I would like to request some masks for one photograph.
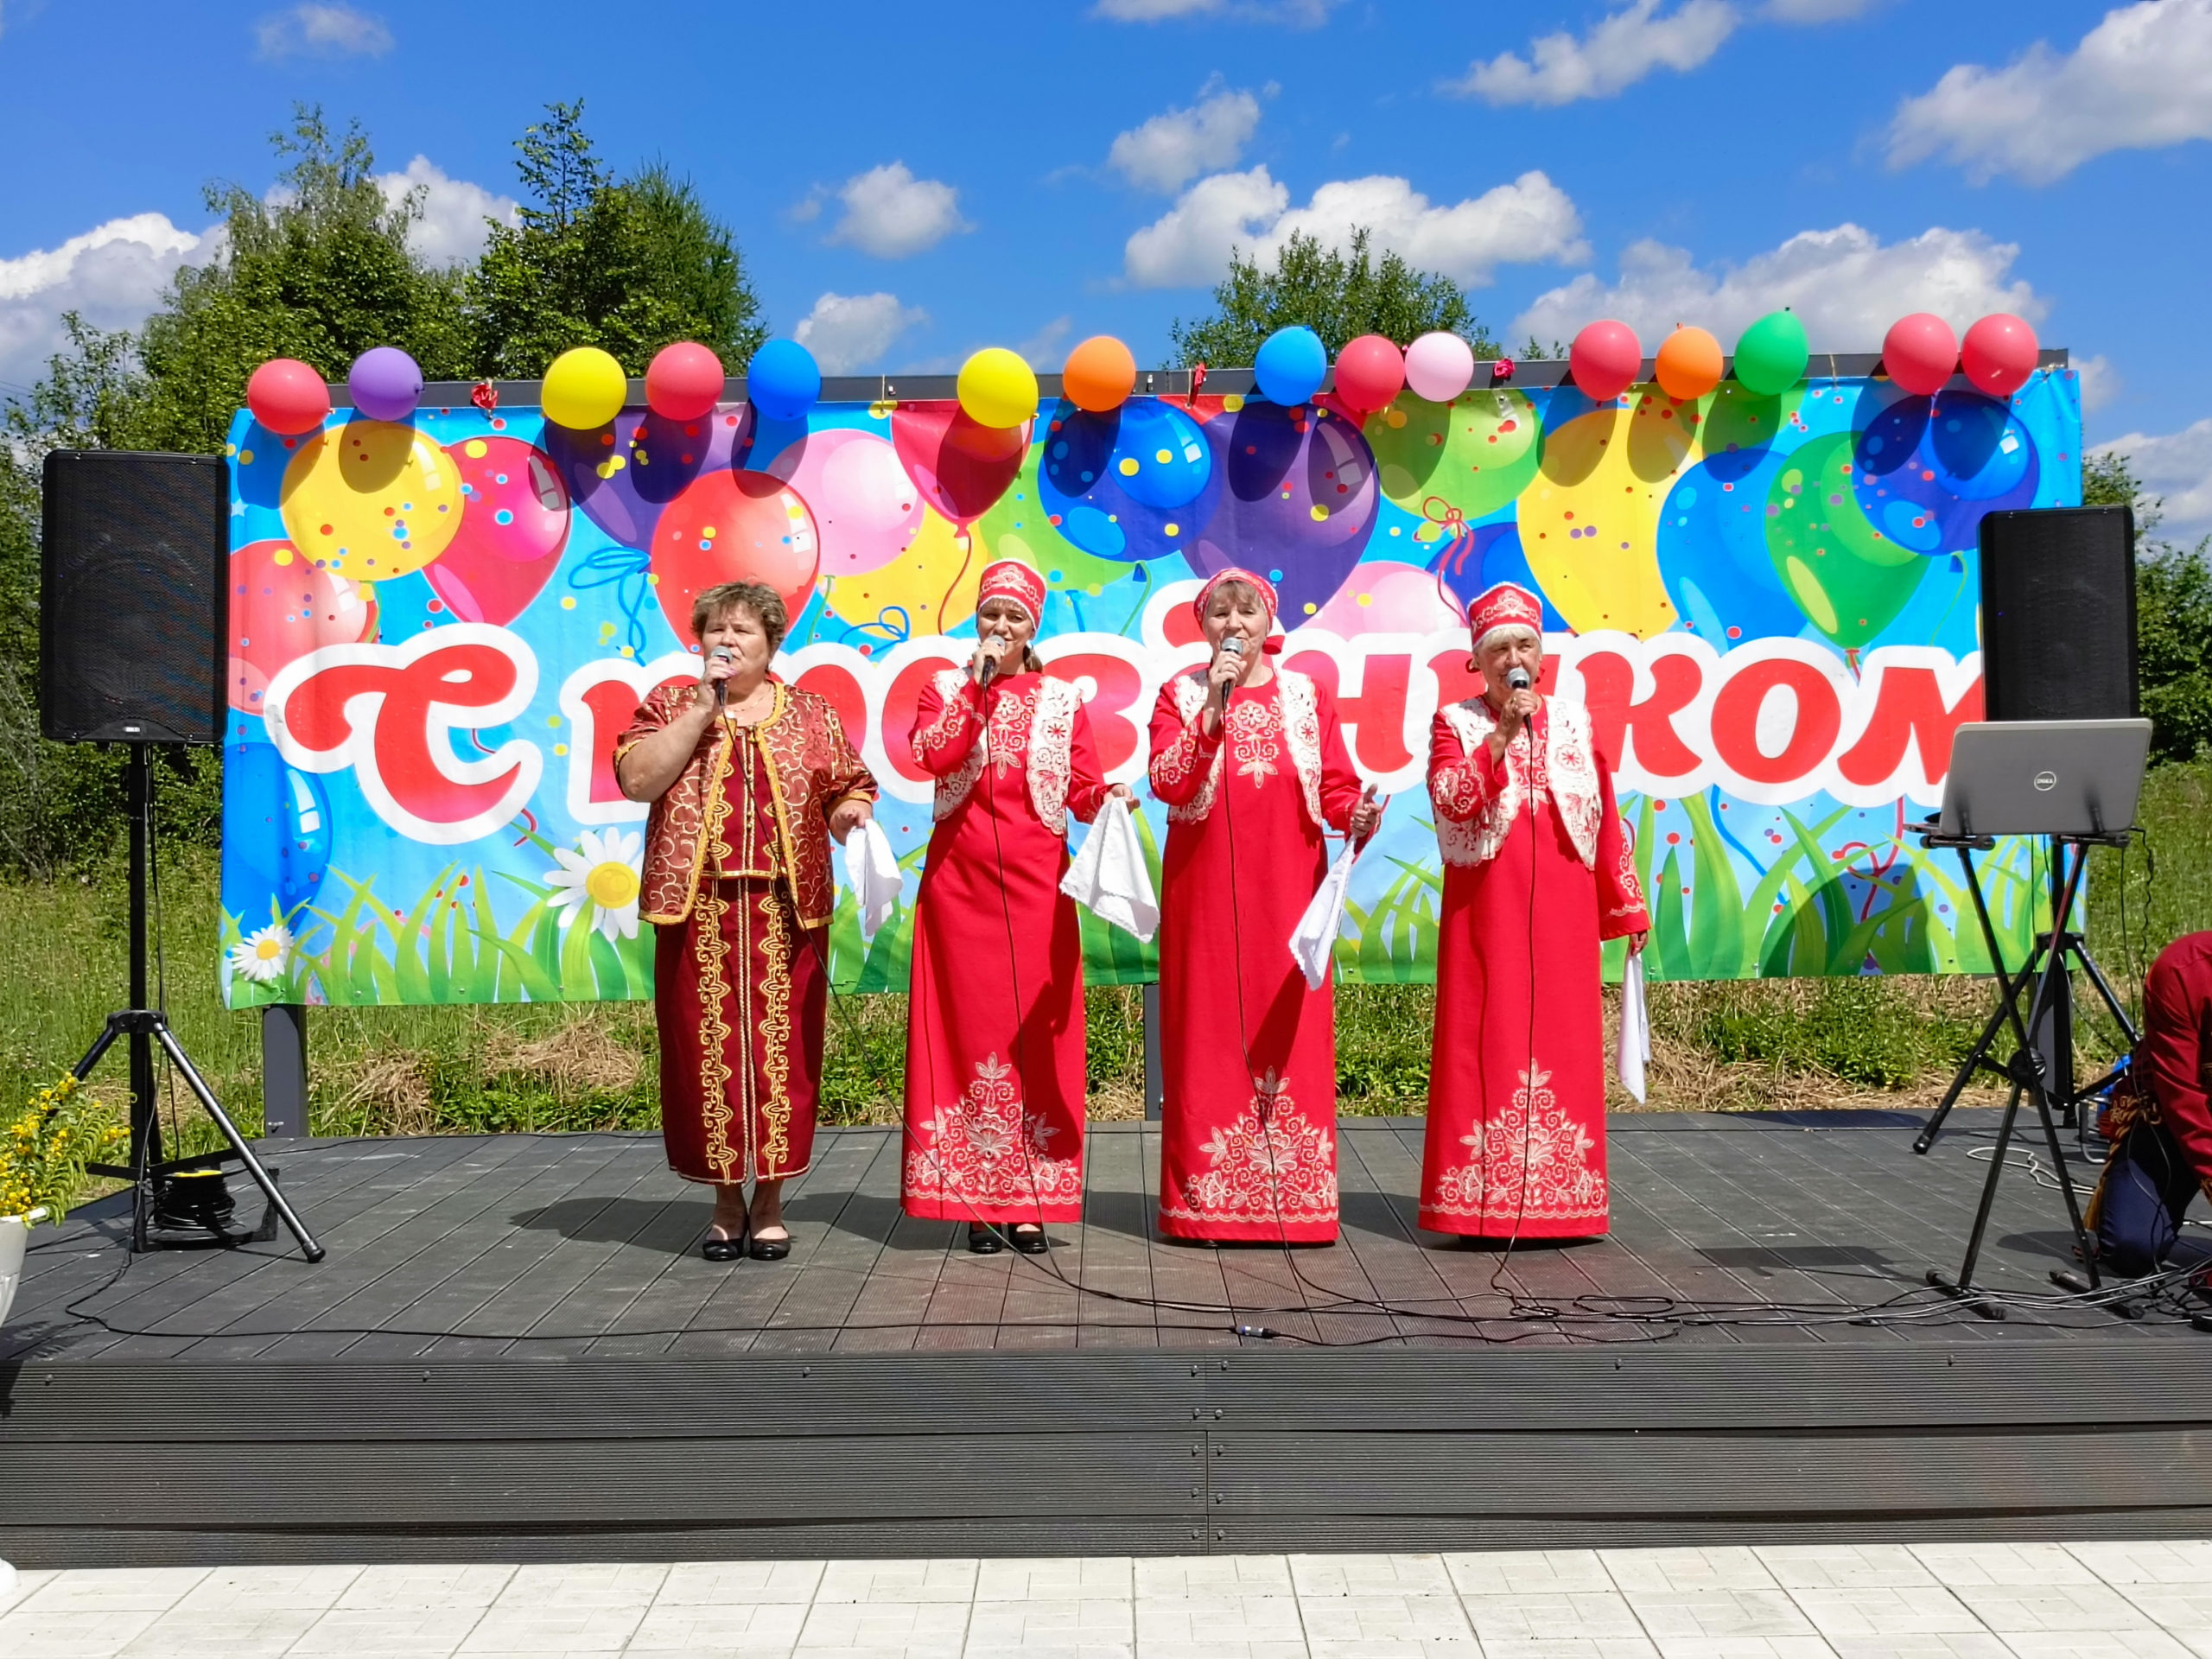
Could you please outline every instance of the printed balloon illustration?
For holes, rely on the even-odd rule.
[[[283,522],[292,542],[312,563],[359,582],[386,580],[417,570],[443,552],[459,530],[462,505],[458,470],[442,448],[413,426],[356,418],[325,429],[302,442],[287,467],[281,498]]]
[[[1675,481],[1694,460],[1696,408],[1647,391],[1627,409],[1608,405],[1584,414],[1547,434],[1539,474],[1520,498],[1517,516],[1522,547],[1542,589],[1577,632],[1611,628],[1648,639],[1673,626],[1677,616],[1660,573],[1656,543],[1661,510]]]
[[[1656,537],[1658,563],[1666,592],[1686,627],[1725,651],[1741,639],[1798,633],[1804,621],[1768,553],[1767,511],[1770,490],[1789,457],[1764,447],[1709,455],[1683,474],[1666,499]]]
[[[277,918],[288,918],[294,931],[304,931],[309,918],[297,913],[315,898],[327,874],[334,827],[321,779],[287,765],[273,745],[264,742],[232,742],[224,746],[224,904],[248,934]]]
[[[832,577],[860,574],[882,567],[909,548],[923,523],[924,505],[918,487],[907,476],[892,444],[868,432],[849,429],[831,429],[811,433],[776,456],[765,470],[789,484],[810,506],[820,539],[823,573]]]
[[[377,615],[375,601],[343,577],[312,565],[289,540],[253,542],[232,552],[228,563],[230,632],[226,691],[230,707],[247,714],[260,714],[269,683],[283,667],[313,651],[329,645],[356,644],[374,637]]]
[[[547,422],[543,440],[570,495],[588,518],[624,546],[645,550],[649,545],[662,511],[697,479],[729,467],[752,435],[753,412],[750,404],[718,409],[694,421],[669,421],[645,410],[625,410],[607,424],[579,431]]]
[[[1033,445],[1014,484],[974,526],[978,575],[984,563],[1008,557],[1027,564],[1045,577],[1049,589],[1095,597],[1109,586],[1126,582],[1133,573],[1128,563],[1094,556],[1070,541],[1043,504],[1039,476],[1048,444]]]
[[[454,615],[462,620],[505,625],[521,613],[543,588],[561,559],[569,525],[569,498],[547,455],[524,440],[504,436],[465,439],[450,451],[461,470],[464,499],[461,526],[452,543],[423,574]]]
[[[1371,560],[1358,564],[1337,593],[1308,622],[1348,639],[1369,632],[1427,633],[1460,629],[1464,625],[1462,610],[1440,592],[1435,574],[1418,567],[1394,561]]]
[[[1190,415],[1156,398],[1133,398],[1114,411],[1090,414],[1064,401],[1054,412],[1042,440],[1039,497],[1051,522],[1071,544],[1095,556],[1120,562],[1147,561],[1186,552],[1198,527],[1212,515],[1219,491],[1213,455],[1204,433]]]
[[[1541,454],[1541,422],[1527,397],[1519,391],[1484,390],[1465,391],[1447,404],[1403,395],[1367,418],[1363,429],[1375,454],[1382,489],[1390,499],[1427,522],[1415,535],[1425,543],[1446,539],[1459,523],[1481,519],[1511,502],[1536,474]]]
[[[1463,620],[1468,602],[1499,582],[1511,582],[1538,596],[1543,610],[1541,626],[1546,632],[1567,631],[1568,626],[1529,568],[1516,524],[1510,521],[1458,527],[1434,543],[1437,550],[1426,566]]]
[[[1029,444],[1027,423],[1002,429],[981,426],[955,403],[937,402],[899,405],[892,412],[893,441],[901,465],[930,505],[963,532],[1003,495],[1020,467]]]
[[[1897,615],[1917,588],[1929,564],[1902,543],[1885,537],[1861,511],[1853,489],[1854,435],[1843,431],[1815,438],[1786,457],[1766,495],[1767,542],[1771,562],[1802,611],[1821,632],[1849,652],[1861,647]]]
[[[2031,505],[2038,483],[2039,467],[2033,441],[2007,404],[1975,393],[1953,391],[1929,399],[1907,397],[1881,410],[1858,437],[1853,480],[1859,507],[1880,534],[1919,555],[1950,557],[1955,569],[1962,568],[1963,555],[1978,548],[1980,520],[1986,512]]]
[[[651,548],[651,569],[660,607],[679,640],[692,641],[691,607],[699,592],[721,582],[741,580],[763,582],[779,594],[789,618],[797,618],[810,596],[819,563],[817,531],[805,501],[782,480],[764,472],[724,470],[709,473],[693,482],[664,511]]]
[[[1373,454],[1356,424],[1324,409],[1252,401],[1207,420],[1204,429],[1224,477],[1217,509],[1201,533],[1192,564],[1201,575],[1238,565],[1266,574],[1278,588],[1283,626],[1295,628],[1327,602],[1357,562],[1373,531],[1381,501]]]
[[[987,561],[981,549],[963,545],[962,533],[946,518],[932,510],[925,512],[922,528],[903,554],[878,569],[831,580],[827,590],[828,636],[874,650],[911,637],[950,631],[974,616],[982,572]]]

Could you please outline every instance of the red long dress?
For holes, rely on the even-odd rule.
[[[1483,744],[1492,721],[1479,698],[1440,712],[1432,728],[1428,779],[1446,866],[1420,1224],[1429,1230],[1487,1237],[1590,1236],[1609,1230],[1599,940],[1648,930],[1649,922],[1611,779],[1580,706],[1548,699],[1501,762]]]
[[[1032,672],[1003,677],[980,693],[965,674],[940,675],[921,692],[912,749],[918,762],[938,779],[937,814],[918,894],[912,959],[902,1197],[908,1215],[1013,1225],[1080,1218],[1086,1069],[1080,933],[1074,903],[1058,890],[1067,865],[1065,817],[1090,821],[1108,795],[1089,721],[1073,687]]]
[[[1206,735],[1199,717],[1206,695],[1202,673],[1180,674],[1163,687],[1152,719],[1150,776],[1154,791],[1171,810],[1164,855],[1160,963],[1164,1089],[1160,1228],[1167,1236],[1220,1241],[1332,1242],[1338,1231],[1332,982],[1309,992],[1287,943],[1328,866],[1322,823],[1343,831],[1361,795],[1329,694],[1306,677],[1278,668],[1268,683],[1234,692],[1224,730]]]

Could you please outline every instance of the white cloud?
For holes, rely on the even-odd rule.
[[[394,46],[394,37],[380,18],[342,3],[301,3],[282,12],[266,15],[254,26],[260,56],[276,60],[299,55],[327,58],[357,55],[381,56]]]
[[[1033,370],[1040,372],[1058,372],[1065,362],[1067,337],[1072,331],[1072,317],[1064,314],[1050,321],[1014,349]]]
[[[2117,149],[2159,148],[2212,136],[2212,0],[2144,0],[2108,12],[2069,54],[2061,54],[2040,41],[2001,71],[1968,63],[1951,67],[1929,92],[1902,103],[1889,130],[1889,160],[1898,168],[1936,156],[1963,168],[1975,183],[2008,174],[2033,185],[2052,182],[2095,156]]]
[[[1377,251],[1395,250],[1420,269],[1442,271],[1464,284],[1485,284],[1497,264],[1575,260],[1588,256],[1578,212],[1568,196],[1538,170],[1452,206],[1434,206],[1404,178],[1380,175],[1323,184],[1305,207],[1291,208],[1288,191],[1262,165],[1242,173],[1217,174],[1192,184],[1163,218],[1132,234],[1124,248],[1128,280],[1140,287],[1196,286],[1215,283],[1225,272],[1232,248],[1268,261],[1294,233],[1309,234],[1328,247],[1348,248],[1354,229],[1367,228]]]
[[[1249,21],[1277,22],[1307,28],[1324,22],[1335,0],[1096,0],[1092,15],[1111,21],[1147,23],[1185,17],[1224,16]]]
[[[794,330],[794,338],[810,350],[824,374],[850,373],[874,366],[899,335],[928,320],[925,310],[903,306],[893,294],[880,292],[856,296],[824,292]]]
[[[1248,91],[1225,89],[1217,75],[1199,92],[1200,100],[1193,108],[1169,110],[1115,137],[1107,162],[1133,184],[1171,194],[1198,175],[1229,168],[1237,161],[1261,120],[1258,98]]]
[[[924,251],[951,235],[974,228],[959,216],[957,189],[939,181],[918,179],[903,162],[894,162],[852,176],[835,193],[845,213],[827,239],[849,244],[878,257],[896,260]],[[814,216],[801,210],[802,219]]]
[[[179,265],[212,254],[220,237],[219,228],[198,234],[180,229],[161,213],[148,213],[109,221],[51,250],[35,251],[13,259],[0,259],[0,382],[25,388],[43,377],[48,359],[61,348],[65,337],[60,318],[73,309],[88,322],[102,328],[135,327],[156,308]]]
[[[2164,498],[2161,532],[2176,541],[2189,543],[2212,531],[2212,417],[2204,418],[2176,433],[2155,436],[2135,432],[2093,448],[2092,454],[2119,453],[2126,455],[2146,497]]]
[[[1694,267],[1688,251],[1649,240],[1636,243],[1622,254],[1620,281],[1610,286],[1587,273],[1541,296],[1512,325],[1511,335],[1567,340],[1590,321],[1610,316],[1628,322],[1651,349],[1679,323],[1696,323],[1727,341],[1756,317],[1783,306],[1791,307],[1804,323],[1815,351],[1877,351],[1890,324],[1913,311],[1931,311],[1961,330],[1984,314],[2005,310],[2035,321],[2048,308],[2025,280],[2007,280],[2019,248],[1994,241],[1980,231],[1932,228],[1917,237],[1888,245],[1854,223],[1829,229],[1802,232],[1770,251],[1716,271]]]
[[[2101,354],[2084,358],[2072,358],[2070,365],[2078,374],[2082,409],[2086,414],[2107,406],[2115,400],[2124,387],[2123,378],[2106,356]]]
[[[1611,97],[1662,67],[1685,73],[1707,62],[1739,23],[1738,15],[1727,0],[1686,0],[1666,16],[1656,15],[1662,0],[1632,0],[1625,9],[1605,16],[1580,40],[1563,30],[1540,37],[1531,44],[1533,63],[1510,50],[1487,61],[1475,60],[1463,78],[1446,84],[1446,91],[1481,97],[1493,105],[1560,105],[1580,99]]]
[[[453,179],[424,156],[417,155],[403,171],[378,175],[375,181],[387,201],[396,206],[412,192],[419,192],[423,215],[410,226],[409,245],[418,257],[434,267],[468,264],[480,252],[487,236],[487,218],[512,226],[519,221],[518,201],[467,181]]]

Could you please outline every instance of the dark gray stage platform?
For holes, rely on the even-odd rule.
[[[708,1202],[663,1167],[657,1140],[616,1135],[296,1143],[270,1153],[330,1256],[313,1268],[276,1245],[123,1261],[112,1200],[40,1236],[0,1357],[0,1490],[36,1497],[0,1519],[0,1555],[23,1564],[207,1560],[486,1559],[1235,1550],[1807,1537],[2202,1535],[2212,1528],[2212,1338],[2176,1318],[2024,1307],[1993,1324],[1918,1290],[1925,1267],[1956,1267],[1994,1116],[1965,1111],[1929,1158],[1910,1154],[1912,1119],[1895,1114],[1630,1116],[1612,1121],[1613,1236],[1592,1244],[1481,1249],[1414,1227],[1420,1123],[1353,1118],[1342,1127],[1344,1242],[1332,1249],[1196,1249],[1160,1243],[1151,1223],[1157,1141],[1141,1124],[1096,1126],[1084,1225],[1057,1229],[1051,1262],[967,1254],[963,1227],[900,1216],[894,1131],[825,1132],[814,1170],[791,1191],[791,1260],[714,1267],[695,1254]],[[1980,1278],[1990,1287],[2041,1296],[2070,1248],[2058,1193],[2009,1172]],[[1852,1323],[1853,1310],[1893,1301],[1910,1320]]]

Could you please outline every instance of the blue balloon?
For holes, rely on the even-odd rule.
[[[1745,639],[1800,633],[1805,619],[1782,585],[1768,551],[1766,536],[1768,493],[1775,479],[1789,462],[1789,454],[1763,445],[1752,448],[1714,453],[1681,475],[1666,498],[1656,533],[1656,556],[1664,587],[1686,630],[1699,634],[1724,653]]]
[[[822,388],[822,374],[814,358],[805,346],[792,340],[779,338],[765,341],[751,359],[747,374],[747,397],[761,415],[773,421],[795,421],[803,417],[819,399]]]
[[[1045,440],[1039,474],[1039,502],[1063,537],[1096,556],[1126,562],[1149,561],[1186,551],[1193,536],[1214,516],[1220,477],[1204,431],[1189,415],[1154,397],[1134,397],[1115,411],[1087,413],[1064,401],[1052,415]]]
[[[278,918],[302,934],[311,919],[300,913],[318,894],[326,874],[334,835],[329,804],[321,778],[288,766],[271,743],[234,742],[226,747],[224,810],[225,880],[223,902],[249,933]]]
[[[1259,390],[1268,401],[1287,408],[1305,404],[1318,391],[1329,368],[1327,351],[1317,333],[1300,325],[1278,329],[1262,344],[1255,359],[1255,374]]]

